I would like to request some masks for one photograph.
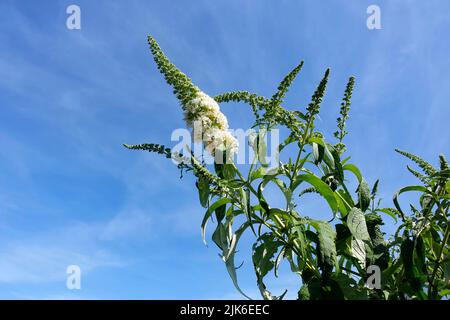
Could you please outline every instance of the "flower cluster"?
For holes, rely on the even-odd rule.
[[[187,102],[184,106],[184,118],[187,124],[187,126],[193,129],[193,133],[194,141],[199,142],[203,142],[206,149],[212,156],[218,155],[218,151],[222,154],[226,153],[229,158],[238,151],[238,141],[228,130],[228,124],[227,119],[221,111],[219,106],[215,100],[203,92],[198,91],[194,99]]]

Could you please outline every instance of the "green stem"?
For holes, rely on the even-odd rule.
[[[337,192],[334,193],[337,194],[341,199],[344,203],[345,204],[346,204],[349,209],[352,209],[352,205],[351,207],[350,204],[341,196],[343,195],[341,195]]]
[[[306,143],[306,139],[308,136],[309,130],[313,120],[313,118],[312,116],[308,119],[304,133],[301,139],[301,142],[299,147],[299,151],[294,165],[292,178],[290,183],[290,187],[292,187],[293,181],[295,178],[299,169],[300,168],[298,168],[302,153]]]
[[[450,232],[450,222],[448,219],[447,222],[446,228],[444,234],[443,241],[440,247],[438,256],[436,260],[435,264],[429,284],[428,297],[430,301],[433,298],[434,292],[436,288],[435,287],[434,281],[437,273],[444,248],[445,248],[449,238]]]

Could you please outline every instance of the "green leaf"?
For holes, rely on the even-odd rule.
[[[199,197],[200,203],[205,209],[208,205],[209,195],[209,182],[205,177],[201,176],[198,179],[197,183],[197,187],[199,192]]]
[[[292,239],[295,245],[299,250],[298,255],[298,260],[299,264],[298,269],[303,269],[302,264],[303,266],[306,262],[307,257],[307,250],[309,249],[309,245],[307,242],[305,232],[305,226],[302,224],[298,224],[291,228],[292,232]],[[285,251],[288,252],[284,255],[288,258],[286,259],[293,258],[287,254],[291,251],[287,250]],[[291,271],[298,274],[298,270],[293,270]],[[291,266],[291,270],[293,266],[292,261],[290,261]]]
[[[428,273],[427,272],[426,263],[426,258],[425,247],[424,242],[422,236],[418,235],[416,239],[415,248],[414,253],[415,251],[414,259],[414,263],[418,270],[424,274]]]
[[[380,212],[387,214],[395,220],[395,223],[397,223],[397,214],[399,214],[400,213],[396,210],[391,208],[382,208],[375,211]]]
[[[337,273],[332,275],[332,279],[338,283],[341,290],[346,300],[367,300],[368,296],[367,288],[359,286],[355,280],[349,276],[342,273]]]
[[[252,215],[252,209],[250,201],[250,192],[247,188],[245,189],[240,189],[241,199],[241,203],[243,207],[244,211],[244,213],[246,216],[252,230],[256,237],[256,232],[254,229]]]
[[[450,284],[450,260],[446,260],[448,261],[443,261],[442,264],[444,279],[445,282],[449,284]]]
[[[352,234],[356,239],[365,240],[370,240],[370,236],[368,231],[366,222],[365,217],[362,211],[355,207],[350,210],[350,211],[347,217],[347,225],[350,230]]]
[[[225,224],[219,223],[218,224],[212,236],[212,239],[215,244],[222,250],[226,250],[225,249],[227,246],[227,231],[224,225]]]
[[[224,260],[225,262],[229,259],[232,254],[234,254],[237,244],[238,239],[237,238],[236,234],[234,234],[231,236],[230,243],[229,247],[225,250],[224,251]]]
[[[372,213],[366,215],[366,222],[369,233],[372,243],[369,247],[368,258],[369,264],[376,265],[382,270],[386,269],[388,267],[389,259],[389,250],[388,245],[384,239],[384,234],[381,230],[380,226],[383,225],[382,218],[376,213],[372,212]]]
[[[356,177],[357,178],[359,183],[361,183],[362,179],[362,175],[360,171],[356,165],[352,164],[346,164],[343,166],[343,170],[345,171],[349,171],[353,173]]]
[[[330,150],[331,147],[332,149],[332,146],[326,143],[324,143],[324,157],[323,159],[324,161],[331,170],[335,170],[336,168],[335,157]],[[334,153],[334,150],[333,151]]]
[[[364,242],[363,240],[353,238],[352,240],[351,238],[351,250],[352,256],[356,258],[359,263],[361,267],[365,269],[366,261],[366,252]]]
[[[333,170],[335,169],[335,162],[334,157],[329,149],[333,147],[332,146],[326,143],[322,138],[316,137],[310,137],[308,141],[313,147],[313,154],[314,152],[314,144],[318,144],[317,145],[322,147],[323,149],[323,153],[322,158],[327,165],[327,166]]]
[[[366,211],[370,204],[371,199],[369,187],[367,183],[363,178],[358,187],[357,193],[358,191],[358,197],[359,201],[357,206],[364,212]]]
[[[273,174],[268,174],[268,172],[266,172],[266,174],[263,179],[258,186],[257,193],[258,199],[260,203],[264,210],[268,212],[268,205],[264,198],[263,191],[266,185],[272,180],[276,178],[276,176],[280,173],[277,171]]]
[[[289,209],[293,209],[294,206],[292,194],[292,190],[286,186],[286,184],[281,180],[277,178],[274,178],[272,181],[277,185],[282,192],[286,200]]]
[[[278,269],[280,264],[284,257],[284,253],[286,249],[284,246],[280,251],[275,260],[274,269],[274,273],[275,277],[278,277]]]
[[[320,252],[319,258],[321,262],[326,265],[331,267],[335,265],[336,261],[336,244],[335,246],[336,233],[330,224],[324,221],[314,220],[310,220],[308,223],[316,229],[319,243],[319,254]]]
[[[266,160],[267,150],[266,141],[265,143],[266,130],[264,129],[260,129],[260,130],[257,134],[252,144],[253,150],[255,155],[263,167],[267,167],[268,165]]]
[[[343,217],[347,216],[350,209],[354,207],[354,203],[352,198],[351,197],[348,193],[348,192],[342,189],[340,189],[335,191],[336,198],[338,202],[338,207],[342,217]]]
[[[332,147],[334,146],[329,145],[329,149],[330,147],[332,151],[331,152],[333,157],[335,169],[334,170],[334,174],[337,180],[342,183],[344,182],[344,173],[343,168],[340,157],[339,153]]]
[[[314,142],[312,144],[313,152],[314,162],[316,165],[320,163],[323,159],[324,153],[324,147]]]
[[[254,170],[251,174],[250,181],[253,181],[257,179],[262,178],[264,177],[266,173],[266,169],[263,167],[259,167],[258,169]]]
[[[224,251],[224,255],[223,254],[222,258],[225,262],[226,268],[233,283],[235,287],[238,291],[240,293],[247,298],[247,299],[252,299],[244,293],[240,288],[238,282],[236,271],[236,269],[234,261],[235,252],[234,248],[237,246],[235,244],[234,247],[232,251],[228,252]],[[240,238],[243,233],[247,228],[249,226],[249,222],[244,222],[239,228],[236,232],[235,235],[235,243],[237,244]],[[225,255],[229,257],[225,260]]]
[[[417,291],[421,289],[421,286],[416,269],[414,265],[414,241],[408,238],[402,242],[401,247],[400,256],[403,263],[404,268],[405,272],[406,280],[411,286],[413,290]]]
[[[214,161],[214,166],[215,172],[219,178],[224,179],[223,168],[224,164],[219,163],[215,162]]]
[[[214,163],[215,172],[220,178],[228,180],[234,180],[236,175],[236,170],[234,166],[234,164],[226,163],[226,156],[224,155],[223,163]]]
[[[341,301],[345,299],[344,294],[338,282],[332,278],[327,278],[322,282],[321,291],[321,299],[326,300],[336,300]]]
[[[228,180],[232,180],[234,179],[236,175],[236,171],[234,166],[233,164],[225,163],[223,166],[223,174],[224,178]]]
[[[226,214],[226,204],[222,205],[215,209],[215,213],[217,221],[217,222],[221,222],[225,216]]]
[[[211,215],[215,210],[223,205],[231,202],[231,200],[227,198],[221,198],[212,204],[207,210],[204,216],[201,226],[202,239],[205,244],[207,244],[205,239],[205,235],[206,227],[208,221],[211,216]]]
[[[421,192],[426,193],[428,192],[427,188],[426,188],[422,186],[417,185],[413,186],[410,186],[404,187],[399,190],[394,194],[393,201],[396,208],[399,212],[401,214],[402,218],[404,218],[404,214],[399,204],[398,199],[399,195],[405,192],[413,191],[417,191]]]
[[[284,143],[279,144],[278,149],[279,152],[281,152],[285,147],[294,142],[297,141],[295,136],[292,134],[291,134],[282,142]]]
[[[338,209],[338,203],[335,196],[333,191],[328,185],[315,175],[311,174],[302,174],[297,176],[294,182],[292,188],[293,192],[297,186],[303,181],[307,182],[316,188],[317,192],[321,194],[325,199],[328,203],[334,215],[335,215]]]
[[[379,180],[377,179],[373,186],[371,191],[371,195],[372,197],[376,197],[378,190],[378,188]]]
[[[338,248],[338,243],[341,242],[342,249],[345,249],[346,242],[352,235],[350,231],[346,225],[337,223],[335,226],[336,234],[337,234],[336,237],[337,246]]]
[[[257,276],[257,283],[261,293],[264,298],[271,300],[275,298],[271,294],[266,288],[263,280],[269,271],[273,269],[276,263],[273,259],[274,255],[278,252],[278,248],[283,245],[283,242],[276,240],[274,235],[271,233],[266,233],[259,237],[253,246],[253,252],[252,256],[255,272]]]
[[[278,250],[278,247],[283,244],[281,241],[276,241],[274,235],[270,233],[264,233],[253,246],[253,263],[256,271],[261,278],[265,277],[270,270],[272,270],[275,264],[273,260],[272,260],[275,254]]]
[[[317,278],[313,278],[307,283],[303,284],[298,293],[298,299],[301,300],[317,300],[321,299],[321,289],[320,282]]]
[[[450,295],[450,289],[445,289],[441,291],[440,290],[439,294],[441,297],[448,296]]]

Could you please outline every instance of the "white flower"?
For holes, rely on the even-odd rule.
[[[185,108],[188,112],[195,113],[199,110],[204,111],[220,112],[220,107],[214,99],[202,92],[198,92],[197,97],[186,103]]]
[[[237,139],[227,131],[225,137],[224,142],[224,146],[227,151],[231,153],[229,154],[234,154],[238,152],[239,147],[239,143]]]
[[[215,118],[214,119],[216,122],[217,127],[221,129],[222,130],[227,130],[228,128],[228,123],[227,119],[223,113],[219,112],[215,114]]]
[[[230,155],[237,153],[239,144],[236,138],[232,136],[230,132],[226,131],[216,130],[212,131],[212,130],[208,132],[207,131],[204,137],[205,148],[211,155],[215,155],[216,151],[226,152]]]
[[[228,131],[228,122],[226,116],[220,111],[220,107],[214,99],[202,92],[198,92],[196,98],[193,99],[185,104],[185,120],[188,126],[193,129],[194,142],[203,142],[207,151],[212,155],[215,155],[216,151],[219,150],[223,152],[226,151],[230,155],[238,152],[238,141]]]
[[[193,135],[194,141],[198,142],[202,142],[204,140],[203,136],[204,137],[209,128],[212,128],[212,122],[210,118],[206,117],[199,117],[198,119],[193,122],[190,126],[193,130]]]

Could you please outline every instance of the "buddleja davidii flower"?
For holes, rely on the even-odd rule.
[[[218,104],[214,99],[203,92],[182,72],[167,58],[155,40],[149,35],[148,40],[152,54],[160,72],[163,74],[168,84],[173,86],[175,94],[180,101],[184,112],[184,118],[188,127],[194,129],[194,141],[203,142],[207,151],[215,157],[219,150],[222,155],[225,151],[229,160],[238,149],[238,142],[228,131],[228,121],[224,114],[220,112],[220,108]]]
[[[212,129],[205,132],[203,141],[205,145],[206,150],[212,155],[216,157],[219,156],[219,160],[223,154],[227,152],[227,159],[228,159],[237,152],[239,147],[237,139],[229,132],[216,129]]]
[[[340,155],[341,154],[346,151],[346,147],[343,142],[343,138],[349,133],[345,130],[346,122],[349,118],[349,114],[353,89],[355,81],[355,79],[352,75],[348,80],[345,91],[343,100],[341,104],[340,113],[340,117],[337,118],[337,123],[338,131],[334,132],[334,136],[340,141],[334,146]]]
[[[195,86],[189,77],[178,69],[167,57],[163,52],[154,38],[148,35],[148,42],[155,61],[160,72],[165,76],[166,82],[172,86],[174,90],[174,93],[181,102],[183,107],[189,101],[195,98],[196,94],[200,91],[198,87]]]
[[[194,142],[203,142],[207,151],[213,156],[219,159],[222,159],[223,154],[226,153],[228,161],[238,150],[238,142],[236,138],[232,136],[228,129],[228,123],[224,114],[220,112],[220,108],[215,100],[202,92],[199,92],[195,98],[186,104],[185,113],[185,118],[187,125],[193,129]]]
[[[206,128],[214,127],[223,130],[228,130],[228,123],[225,115],[220,112],[220,108],[216,101],[212,98],[201,91],[197,93],[195,98],[187,102],[185,106],[185,111],[184,118],[188,126],[189,127],[193,128],[194,122],[200,121],[203,127]]]

